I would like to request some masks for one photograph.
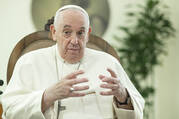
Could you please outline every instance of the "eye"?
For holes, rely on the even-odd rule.
[[[77,33],[78,36],[82,36],[86,33],[84,32],[86,31],[82,30],[78,32]]]
[[[63,32],[66,34],[70,34],[72,32],[68,31]]]
[[[63,34],[65,37],[69,37],[70,36],[72,32],[69,30],[65,30],[64,32],[63,30]]]

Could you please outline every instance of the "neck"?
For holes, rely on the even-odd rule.
[[[70,64],[74,64],[80,62],[82,60],[83,56],[84,55],[80,56],[76,56],[62,55],[60,53],[61,58],[66,62]]]
[[[73,60],[65,59],[64,60],[64,61],[70,64],[74,64],[80,62],[80,59],[76,60],[72,59]]]

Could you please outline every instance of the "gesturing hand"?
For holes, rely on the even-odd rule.
[[[127,92],[125,88],[122,84],[118,78],[117,80],[117,77],[114,71],[113,70],[108,68],[107,71],[112,75],[109,77],[103,75],[99,75],[99,78],[103,81],[101,82],[106,82],[106,84],[101,84],[100,87],[108,89],[112,89],[109,91],[103,91],[99,93],[102,95],[107,95],[105,96],[110,95],[114,95],[117,99],[118,101],[123,102],[124,102],[127,96]]]
[[[77,76],[84,73],[82,70],[77,70],[79,71],[76,71],[66,76],[56,84],[49,89],[50,90],[46,92],[50,92],[49,95],[52,95],[54,99],[55,100],[62,99],[70,97],[76,97],[83,96],[86,94],[84,93],[74,92],[77,91],[85,90],[89,89],[89,86],[85,85],[87,86],[74,86],[73,85],[85,82],[88,82],[88,79],[86,78],[77,78]],[[71,88],[73,87],[74,91],[71,91],[70,88]]]
[[[78,97],[86,95],[84,94],[86,93],[74,92],[76,91],[80,91],[89,89],[89,86],[88,85],[82,86],[73,86],[73,85],[81,83],[88,82],[88,79],[86,78],[77,78],[77,76],[84,73],[82,70],[77,70],[79,71],[76,71],[66,76],[57,83],[54,85],[46,89],[43,95],[43,104],[42,109],[43,111],[47,109],[48,107],[54,103],[54,101],[59,100],[70,97]],[[69,89],[73,88],[73,91]]]

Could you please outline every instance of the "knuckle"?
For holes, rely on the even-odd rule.
[[[77,84],[77,80],[76,79],[72,80],[71,84],[72,83],[73,84]]]

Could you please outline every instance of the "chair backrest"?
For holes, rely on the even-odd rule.
[[[55,44],[55,41],[53,41],[51,35],[49,31],[39,31],[28,35],[18,42],[14,49],[13,50],[10,56],[8,64],[7,73],[7,84],[10,80],[14,69],[14,67],[16,63],[19,58],[20,57],[24,54],[31,51],[38,49],[47,47],[51,46]],[[106,41],[101,38],[94,35],[90,35],[88,43],[87,42],[87,47],[94,49],[103,51],[108,53],[112,55],[118,59],[119,61],[119,58],[116,52]]]

